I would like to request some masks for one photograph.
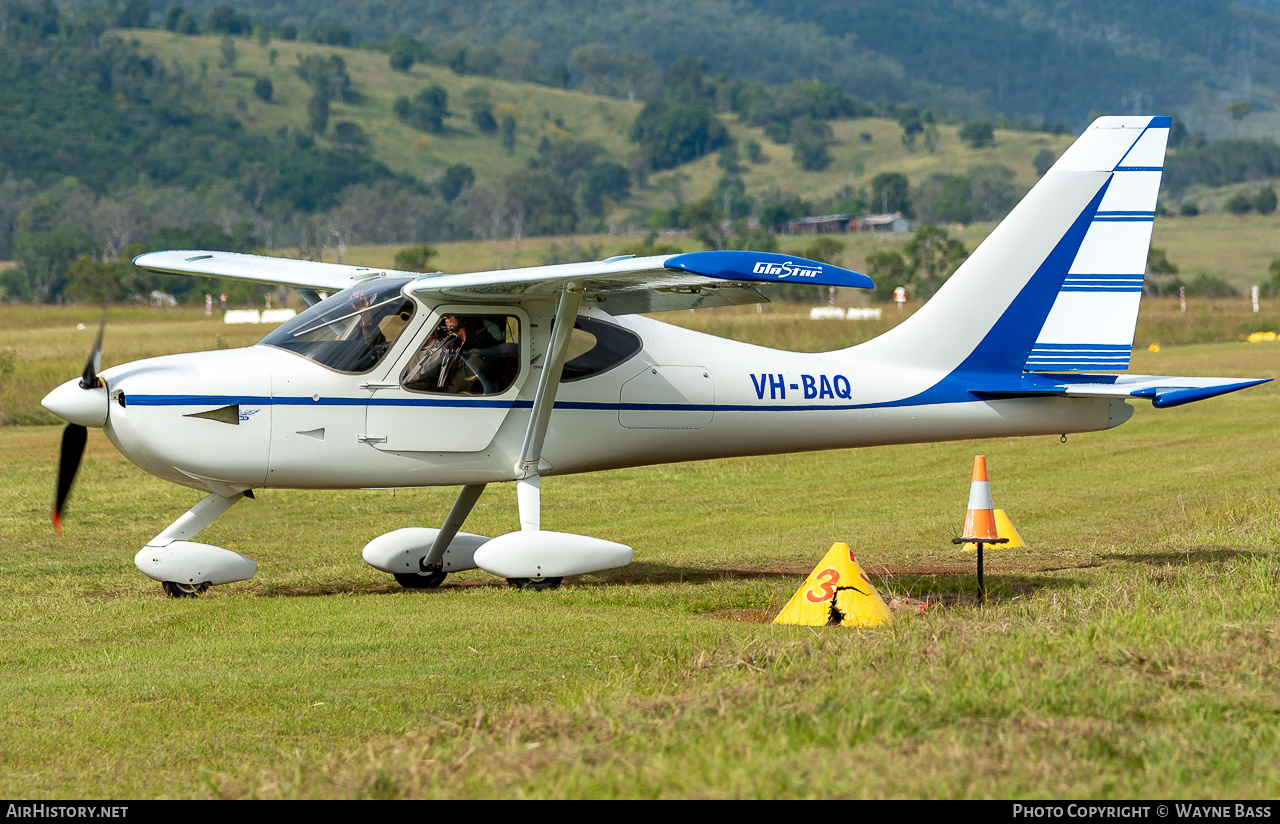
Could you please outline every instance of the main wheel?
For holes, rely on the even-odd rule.
[[[193,598],[198,596],[207,590],[209,586],[208,582],[196,584],[192,584],[179,582],[167,581],[162,583],[162,587],[166,594],[173,598]]]
[[[442,570],[436,570],[429,573],[393,573],[395,579],[402,587],[413,589],[421,589],[438,588],[448,574]]]
[[[524,590],[542,591],[556,589],[560,587],[562,583],[562,577],[547,577],[543,578],[507,578],[508,583],[511,587]]]

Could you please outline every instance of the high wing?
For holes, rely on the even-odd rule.
[[[248,254],[197,250],[173,250],[142,254],[133,260],[133,264],[144,270],[167,274],[179,274],[232,279],[311,290],[334,292],[347,288],[361,281],[385,275],[419,277],[418,273],[400,272],[385,269],[297,260]]]
[[[873,282],[865,275],[825,263],[778,254],[737,251],[710,251],[647,257],[620,256],[601,261],[457,274],[422,274],[392,270],[292,260],[244,254],[203,251],[169,251],[143,254],[133,264],[147,271],[238,279],[296,288],[305,295],[315,291],[336,291],[379,276],[408,276],[416,279],[406,288],[421,298],[473,302],[551,299],[571,283],[583,292],[583,299],[614,315],[762,302],[768,302],[754,287],[764,283],[798,283],[808,285],[873,288]]]

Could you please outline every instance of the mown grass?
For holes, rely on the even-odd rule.
[[[258,559],[258,577],[190,601],[170,601],[132,566],[134,552],[199,497],[136,470],[94,430],[60,541],[47,524],[59,428],[39,426],[0,429],[1,626],[0,787],[9,797],[906,797],[1273,798],[1279,793],[1280,551],[1276,388],[1272,385],[1170,411],[1139,405],[1134,419],[1116,431],[1058,438],[1010,439],[668,465],[554,479],[544,489],[544,526],[623,541],[637,548],[631,567],[573,580],[556,593],[516,593],[480,571],[453,576],[440,591],[407,592],[359,560],[362,544],[386,530],[441,521],[453,490],[318,493],[269,490],[229,511],[200,537]],[[834,540],[850,542],[881,592],[930,604],[877,630],[775,627],[768,623]],[[996,503],[1009,512],[1029,548],[987,554],[988,605],[975,604],[974,559],[949,545],[962,521],[973,453],[988,454]],[[1135,351],[1133,372],[1276,376],[1280,346],[1227,340]],[[841,344],[852,325],[783,323],[750,308],[731,313],[672,313],[669,317],[758,340],[820,350]],[[206,320],[142,312],[109,325],[107,353],[218,345]],[[27,320],[28,347],[79,372],[97,311],[85,310],[87,332],[69,333],[61,309]],[[486,492],[466,528],[491,536],[517,528],[512,490],[500,485]]]

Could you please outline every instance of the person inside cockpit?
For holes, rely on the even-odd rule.
[[[474,395],[500,393],[510,386],[519,369],[518,343],[509,339],[508,324],[514,326],[515,319],[502,316],[477,316],[445,314],[426,340],[412,364],[405,372],[402,381],[406,388],[419,391]]]

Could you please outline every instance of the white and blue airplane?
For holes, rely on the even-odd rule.
[[[714,251],[460,274],[421,274],[218,252],[168,251],[141,255],[134,264],[149,271],[238,279],[294,287],[312,306],[249,348],[164,356],[99,370],[101,332],[83,376],[52,390],[42,404],[67,422],[54,518],[57,524],[90,427],[99,427],[123,454],[147,472],[208,494],[137,553],[135,565],[176,597],[254,576],[254,560],[191,538],[257,488],[333,489],[461,486],[459,496],[440,527],[405,527],[375,538],[362,551],[365,561],[412,588],[437,587],[449,572],[479,568],[528,588],[555,587],[563,578],[628,564],[632,548],[608,540],[541,529],[541,479],[567,474],[688,460],[962,439],[1085,432],[1117,427],[1132,415],[1131,398],[1166,408],[1253,386],[1264,381],[1115,374],[1128,368],[1169,128],[1168,117],[1105,117],[1095,121],[927,304],[896,328],[864,344],[821,354],[790,353],[718,338],[662,323],[640,313],[760,302],[759,283],[788,282],[870,288],[869,277],[833,266],[774,254]],[[521,530],[492,538],[460,531],[487,484],[514,482]]]

